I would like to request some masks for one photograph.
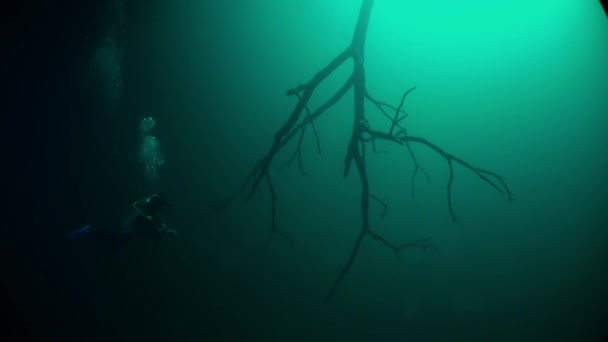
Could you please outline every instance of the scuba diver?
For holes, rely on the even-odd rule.
[[[153,237],[161,234],[168,233],[176,235],[177,231],[168,227],[165,218],[166,211],[171,207],[172,203],[156,193],[141,200],[132,203],[132,210],[119,227],[110,229],[106,229],[89,225],[88,224],[77,230],[66,235],[66,239],[71,241],[92,240],[99,241],[110,244],[115,247],[121,247],[136,238],[141,237]]]

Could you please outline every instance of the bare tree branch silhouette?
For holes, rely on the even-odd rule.
[[[327,66],[322,69],[308,82],[288,90],[285,95],[297,97],[298,101],[287,120],[276,133],[271,147],[253,167],[239,189],[221,203],[216,204],[214,208],[218,210],[226,208],[238,197],[246,193],[245,198],[247,202],[262,185],[264,179],[271,193],[271,220],[269,240],[276,234],[293,244],[294,240],[277,225],[277,197],[269,169],[277,154],[299,133],[299,138],[296,149],[286,165],[290,165],[297,157],[299,170],[305,175],[301,158],[301,148],[307,126],[311,125],[316,139],[318,153],[322,149],[314,122],[345,95],[350,90],[354,90],[354,124],[344,160],[344,178],[349,175],[354,164],[361,183],[361,227],[348,260],[337,277],[327,295],[326,300],[331,299],[349,271],[357,255],[365,235],[370,237],[397,253],[406,248],[429,249],[432,245],[428,237],[399,244],[393,244],[370,228],[370,198],[376,201],[383,206],[382,220],[388,208],[387,204],[370,192],[368,178],[366,156],[366,147],[369,143],[375,152],[377,140],[391,142],[406,148],[414,163],[415,168],[411,178],[412,196],[414,195],[414,179],[419,171],[430,181],[428,174],[420,165],[410,145],[413,143],[423,145],[437,153],[446,160],[449,171],[449,177],[446,188],[448,209],[452,220],[457,221],[452,204],[452,187],[454,180],[454,165],[457,164],[475,174],[501,194],[512,200],[512,195],[503,177],[493,172],[477,167],[450,153],[424,138],[409,135],[402,123],[408,114],[402,108],[406,98],[416,87],[405,91],[398,107],[377,100],[369,94],[366,84],[366,77],[364,65],[364,50],[369,19],[374,0],[363,0],[352,40],[346,49],[336,56]],[[349,59],[353,60],[354,66],[350,76],[328,101],[312,112],[309,108],[308,104],[316,88],[341,65]],[[391,123],[390,128],[385,132],[373,129],[367,121],[364,108],[365,100],[370,101]],[[393,115],[388,114],[387,110],[394,111]]]

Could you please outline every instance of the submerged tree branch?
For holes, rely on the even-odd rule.
[[[265,179],[271,195],[271,228],[268,241],[276,234],[293,244],[294,240],[285,232],[280,229],[277,220],[277,197],[270,173],[270,166],[282,149],[299,133],[299,138],[295,151],[287,162],[288,166],[297,157],[300,170],[304,174],[301,157],[301,148],[307,125],[311,125],[317,141],[317,149],[320,154],[320,140],[314,122],[318,118],[341,99],[352,87],[354,97],[353,124],[344,159],[344,177],[349,176],[353,163],[358,174],[361,187],[360,207],[361,213],[361,225],[347,262],[342,268],[325,298],[331,299],[347,275],[357,256],[364,238],[367,235],[397,253],[406,248],[415,248],[426,250],[432,247],[429,238],[423,238],[396,245],[372,230],[369,215],[371,198],[382,205],[383,209],[380,219],[384,218],[388,205],[370,192],[366,156],[366,144],[371,142],[373,151],[376,151],[376,140],[382,140],[406,146],[415,166],[411,179],[412,197],[415,177],[419,171],[430,181],[428,174],[420,165],[409,143],[415,143],[423,145],[442,156],[448,164],[450,174],[447,186],[448,207],[452,220],[456,220],[452,204],[453,164],[458,164],[474,173],[500,193],[512,200],[512,195],[503,178],[496,173],[475,167],[462,159],[451,154],[423,138],[410,136],[401,124],[408,114],[402,109],[406,97],[416,88],[414,87],[405,92],[398,107],[381,102],[370,96],[366,86],[364,51],[367,30],[372,7],[374,0],[363,0],[351,44],[337,56],[325,67],[315,74],[312,79],[287,91],[285,95],[298,97],[298,101],[285,123],[278,130],[268,151],[257,161],[237,191],[213,208],[220,210],[227,207],[238,197],[250,189],[244,199],[249,200],[261,185],[261,181]],[[352,74],[328,100],[313,112],[309,111],[309,102],[316,88],[341,65],[348,59],[354,60]],[[372,129],[365,115],[365,100],[371,101],[391,124],[387,132]],[[393,117],[386,112],[385,108],[395,111]],[[301,115],[305,109],[307,115]]]

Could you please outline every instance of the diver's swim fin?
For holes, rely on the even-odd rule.
[[[90,225],[88,224],[77,230],[72,232],[65,235],[65,238],[71,240],[79,239],[84,237],[97,230]]]

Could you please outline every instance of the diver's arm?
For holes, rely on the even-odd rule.
[[[149,197],[145,198],[145,199],[137,201],[132,204],[133,207],[137,212],[139,214],[143,217],[149,221],[152,221],[152,216],[148,215],[146,215],[143,211],[141,207],[142,204],[147,204],[150,200],[150,198]]]

